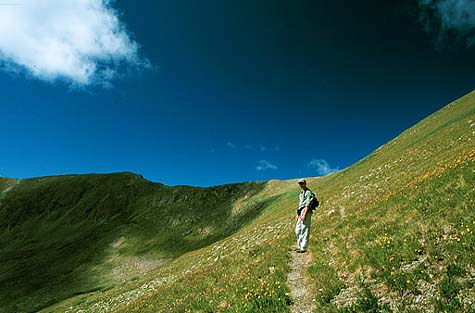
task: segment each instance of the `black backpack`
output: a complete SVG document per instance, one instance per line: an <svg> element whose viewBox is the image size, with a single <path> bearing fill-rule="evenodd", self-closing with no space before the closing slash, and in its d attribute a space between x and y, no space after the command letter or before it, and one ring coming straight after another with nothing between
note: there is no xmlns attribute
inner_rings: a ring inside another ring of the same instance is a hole
<svg viewBox="0 0 475 313"><path fill-rule="evenodd" d="M309 204L310 209L313 211L318 207L320 203L316 196L314 192L311 191L312 197L312 198Z"/></svg>

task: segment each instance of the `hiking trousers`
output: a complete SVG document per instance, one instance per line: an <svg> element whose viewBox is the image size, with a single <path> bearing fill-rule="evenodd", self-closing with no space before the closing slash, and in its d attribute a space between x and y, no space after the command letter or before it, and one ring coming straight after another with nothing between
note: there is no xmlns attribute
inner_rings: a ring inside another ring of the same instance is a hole
<svg viewBox="0 0 475 313"><path fill-rule="evenodd" d="M312 213L313 212L309 211L306 216L304 221L301 220L301 217L299 217L296 223L295 231L297 239L297 245L299 249L305 251L307 248L310 232L311 219Z"/></svg>

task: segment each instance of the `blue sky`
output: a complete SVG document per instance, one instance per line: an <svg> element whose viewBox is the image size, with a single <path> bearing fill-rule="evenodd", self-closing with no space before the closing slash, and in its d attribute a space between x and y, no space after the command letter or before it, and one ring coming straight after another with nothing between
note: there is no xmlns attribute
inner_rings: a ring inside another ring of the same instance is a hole
<svg viewBox="0 0 475 313"><path fill-rule="evenodd" d="M343 1L239 1L112 1L109 5L99 0L65 2L58 8L52 0L51 5L38 8L25 4L13 7L0 6L0 54L0 131L2 135L0 175L19 178L75 173L135 172L150 180L171 185L181 184L207 186L234 182L316 176L349 166L420 120L473 89L475 81L473 74L475 51L472 45L475 16L469 2L463 1L458 10L466 9L469 14L455 14L450 1L360 1L351 5ZM47 17L50 25L35 27ZM8 18L19 25L6 24Z"/></svg>

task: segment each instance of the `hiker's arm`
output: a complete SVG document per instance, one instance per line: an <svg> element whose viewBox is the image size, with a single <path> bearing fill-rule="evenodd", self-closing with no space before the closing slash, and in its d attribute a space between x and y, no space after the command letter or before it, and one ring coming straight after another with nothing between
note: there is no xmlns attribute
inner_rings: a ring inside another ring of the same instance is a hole
<svg viewBox="0 0 475 313"><path fill-rule="evenodd" d="M305 206L305 208L303 210L302 218L301 218L303 222L305 220L307 212L308 212L309 208L309 206Z"/></svg>
<svg viewBox="0 0 475 313"><path fill-rule="evenodd" d="M312 199L313 195L312 194L308 189L307 192L305 194L305 207L308 208L310 207L310 203Z"/></svg>
<svg viewBox="0 0 475 313"><path fill-rule="evenodd" d="M303 210L302 219L302 221L304 221L307 213L310 208L309 207L312 196L312 194L308 190L305 194L306 197L305 202L305 206Z"/></svg>

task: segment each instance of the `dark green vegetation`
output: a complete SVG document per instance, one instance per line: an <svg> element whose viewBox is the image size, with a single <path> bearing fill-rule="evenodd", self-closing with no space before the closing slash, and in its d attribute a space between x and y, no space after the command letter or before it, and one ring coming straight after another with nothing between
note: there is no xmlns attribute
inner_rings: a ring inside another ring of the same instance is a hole
<svg viewBox="0 0 475 313"><path fill-rule="evenodd" d="M168 260L184 253L207 245L234 232L238 227L259 213L260 203L249 203L239 212L232 212L232 203L239 198L251 196L263 187L264 183L250 183L204 188L182 186L172 187L150 182L135 174L129 173L109 174L68 175L27 179L16 182L12 180L2 180L2 190L8 190L3 194L0 206L0 310L4 312L24 312L36 310L73 295L111 288L115 284L134 277L156 266L158 260Z"/></svg>
<svg viewBox="0 0 475 313"><path fill-rule="evenodd" d="M132 173L69 175L21 180L0 179L0 311L5 312L26 312L44 308L43 312L199 312L223 311L244 312L287 312L292 302L286 282L290 247L294 244L293 230L298 188L295 180L227 185L209 188L172 187L150 182ZM308 272L313 282L312 289L317 312L474 312L475 294L475 145L475 93L472 92L422 121L351 167L326 177L309 179L310 187L318 192L322 205L313 216L310 249L312 264Z"/></svg>

